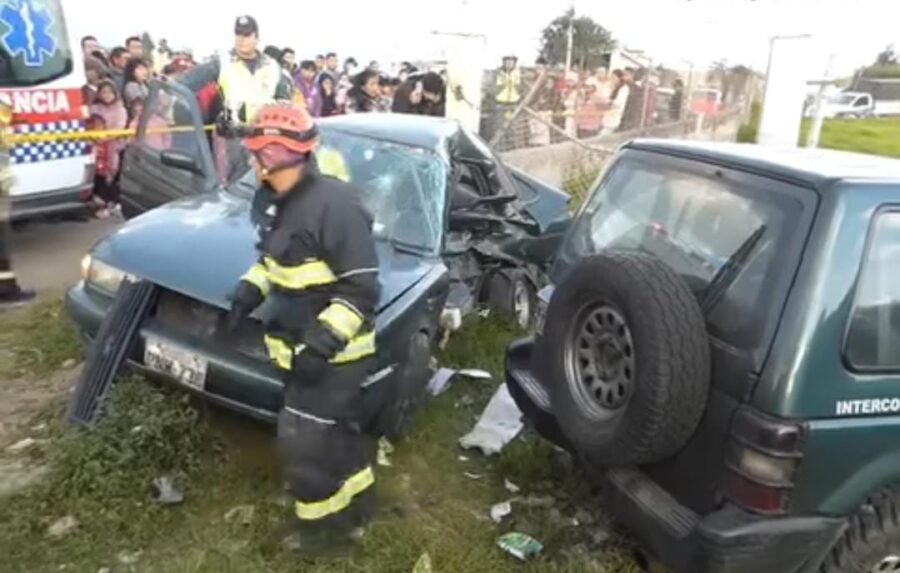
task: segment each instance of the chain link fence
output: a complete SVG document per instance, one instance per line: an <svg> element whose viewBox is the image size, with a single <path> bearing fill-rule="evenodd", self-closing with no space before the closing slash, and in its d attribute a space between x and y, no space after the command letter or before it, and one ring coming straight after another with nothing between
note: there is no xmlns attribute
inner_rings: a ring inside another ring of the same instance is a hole
<svg viewBox="0 0 900 573"><path fill-rule="evenodd" d="M741 122L749 112L748 105L743 102L718 107L712 114L694 114L687 111L688 102L672 105L671 90L659 89L654 83L641 87L636 110L626 108L622 115L622 124L618 130L610 131L603 127L603 110L601 106L579 106L571 102L551 101L542 87L552 88L544 72L533 79L524 96L517 105L499 105L489 101L490 93L484 99L481 133L507 164L549 184L559 187L573 196L573 205L579 205L586 197L609 159L620 145L634 138L695 139L733 141Z"/></svg>

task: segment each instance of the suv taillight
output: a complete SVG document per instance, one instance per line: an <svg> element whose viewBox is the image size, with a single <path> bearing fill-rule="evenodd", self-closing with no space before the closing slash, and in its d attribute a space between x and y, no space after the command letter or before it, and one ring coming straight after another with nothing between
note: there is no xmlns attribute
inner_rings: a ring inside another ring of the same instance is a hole
<svg viewBox="0 0 900 573"><path fill-rule="evenodd" d="M724 486L726 496L734 502L750 510L770 514L784 513L788 508L790 496L796 473L802 458L804 426L798 423L766 416L748 407L744 407L737 411L732 427Z"/></svg>

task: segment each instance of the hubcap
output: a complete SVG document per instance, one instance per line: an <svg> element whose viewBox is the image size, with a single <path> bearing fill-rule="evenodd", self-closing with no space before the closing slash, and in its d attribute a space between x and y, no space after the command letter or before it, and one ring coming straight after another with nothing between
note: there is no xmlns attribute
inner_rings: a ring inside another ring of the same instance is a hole
<svg viewBox="0 0 900 573"><path fill-rule="evenodd" d="M622 314L616 309L606 304L585 309L579 314L565 348L568 382L582 408L596 418L608 418L624 406L632 394L635 375L635 354L631 333Z"/></svg>
<svg viewBox="0 0 900 573"><path fill-rule="evenodd" d="M516 320L518 325L523 328L527 328L531 320L531 298L528 285L521 280L516 282L514 289L514 311Z"/></svg>
<svg viewBox="0 0 900 573"><path fill-rule="evenodd" d="M888 573L900 571L900 558L896 555L891 555L884 558L876 565L871 569L871 573Z"/></svg>

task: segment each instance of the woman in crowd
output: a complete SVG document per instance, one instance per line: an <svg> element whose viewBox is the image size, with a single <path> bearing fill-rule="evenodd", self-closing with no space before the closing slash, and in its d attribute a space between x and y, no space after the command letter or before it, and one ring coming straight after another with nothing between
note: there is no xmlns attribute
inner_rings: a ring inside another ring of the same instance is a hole
<svg viewBox="0 0 900 573"><path fill-rule="evenodd" d="M328 74L320 74L319 80L322 103L321 113L321 117L326 117L340 114L340 110L337 101L337 93L334 79Z"/></svg>
<svg viewBox="0 0 900 573"><path fill-rule="evenodd" d="M381 97L381 93L379 83L379 74L373 70L367 69L355 76L353 80L353 86L348 93L347 108L347 113L373 113L389 111Z"/></svg>
<svg viewBox="0 0 900 573"><path fill-rule="evenodd" d="M626 103L628 101L630 89L625 80L623 71L617 68L613 73L613 85L610 97L609 107L603 115L601 135L605 135L617 131L621 125Z"/></svg>
<svg viewBox="0 0 900 573"><path fill-rule="evenodd" d="M120 153L123 147L124 139L113 138L106 140L101 140L95 143L96 158L94 188L95 203L97 207L96 216L101 218L109 217L110 211L118 208L119 196L117 180L120 164ZM96 100L90 107L91 115L91 130L120 130L126 127L127 113L112 81L104 80L98 84Z"/></svg>
<svg viewBox="0 0 900 573"><path fill-rule="evenodd" d="M149 94L149 86L148 81L150 77L150 69L149 65L146 61L139 59L131 59L127 64L124 71L125 85L123 94L125 105L130 108L132 103L137 99L146 99Z"/></svg>

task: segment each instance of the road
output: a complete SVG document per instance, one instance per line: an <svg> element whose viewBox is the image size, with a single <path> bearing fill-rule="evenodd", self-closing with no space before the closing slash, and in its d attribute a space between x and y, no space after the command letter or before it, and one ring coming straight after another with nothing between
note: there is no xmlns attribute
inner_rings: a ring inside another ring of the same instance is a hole
<svg viewBox="0 0 900 573"><path fill-rule="evenodd" d="M80 280L80 262L85 253L100 239L119 227L123 221L119 217L102 220L92 220L84 222L68 221L40 222L30 223L12 233L12 252L13 266L23 288L33 289L39 292L51 290L61 290Z"/></svg>

